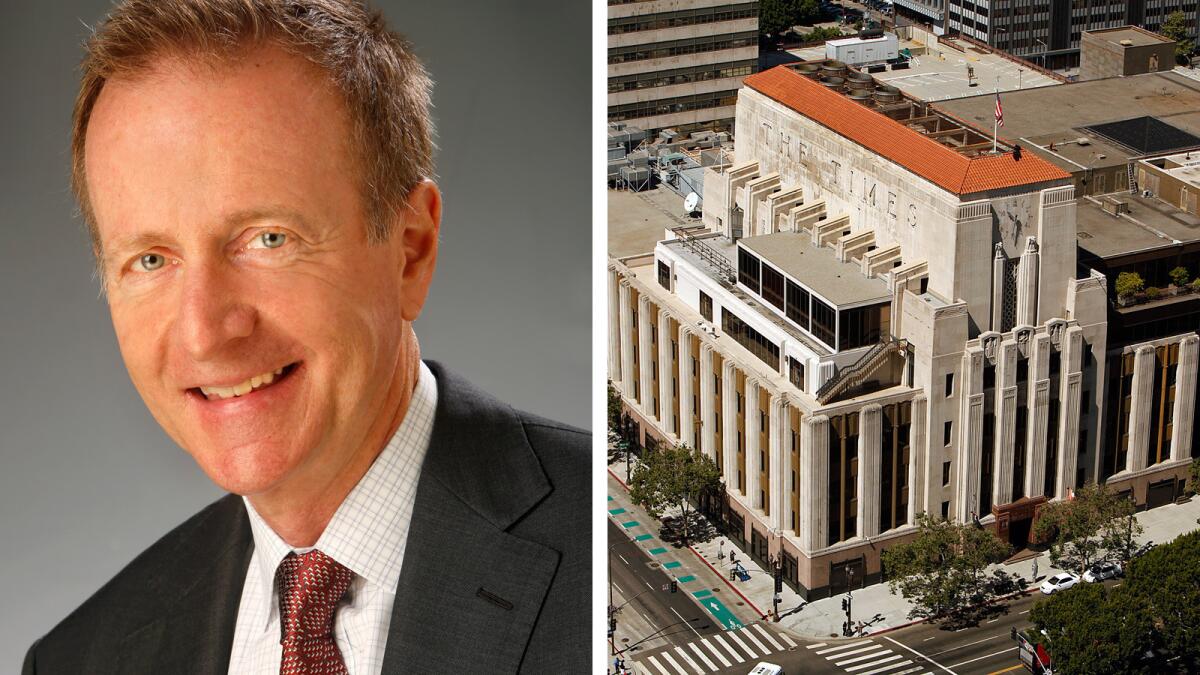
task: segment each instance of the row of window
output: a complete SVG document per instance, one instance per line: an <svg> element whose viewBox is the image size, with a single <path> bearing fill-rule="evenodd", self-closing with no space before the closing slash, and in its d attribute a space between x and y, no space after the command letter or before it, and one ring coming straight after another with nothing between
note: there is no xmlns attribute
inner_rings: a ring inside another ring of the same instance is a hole
<svg viewBox="0 0 1200 675"><path fill-rule="evenodd" d="M727 335L733 338L746 349L778 372L780 362L780 351L779 347L727 309L722 308L722 328Z"/></svg>
<svg viewBox="0 0 1200 675"><path fill-rule="evenodd" d="M758 17L758 2L750 2L720 6L700 8L608 19L608 34L610 35L651 30L657 30Z"/></svg>
<svg viewBox="0 0 1200 675"><path fill-rule="evenodd" d="M737 90L717 92L645 101L609 107L608 122L670 114L736 105L737 99Z"/></svg>
<svg viewBox="0 0 1200 675"><path fill-rule="evenodd" d="M608 78L608 93L612 93L713 80L736 77L744 77L754 73L757 65L757 60L743 61L637 74Z"/></svg>
<svg viewBox="0 0 1200 675"><path fill-rule="evenodd" d="M724 50L749 47L758 45L758 33L754 31L706 36L656 43L610 48L608 52L608 64L615 64Z"/></svg>

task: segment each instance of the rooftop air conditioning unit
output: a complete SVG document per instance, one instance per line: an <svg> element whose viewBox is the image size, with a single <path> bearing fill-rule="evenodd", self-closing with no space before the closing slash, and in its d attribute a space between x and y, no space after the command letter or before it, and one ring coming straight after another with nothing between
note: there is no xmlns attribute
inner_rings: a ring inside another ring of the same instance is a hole
<svg viewBox="0 0 1200 675"><path fill-rule="evenodd" d="M1143 197L1153 197L1153 192L1149 190L1145 190L1141 193Z"/></svg>

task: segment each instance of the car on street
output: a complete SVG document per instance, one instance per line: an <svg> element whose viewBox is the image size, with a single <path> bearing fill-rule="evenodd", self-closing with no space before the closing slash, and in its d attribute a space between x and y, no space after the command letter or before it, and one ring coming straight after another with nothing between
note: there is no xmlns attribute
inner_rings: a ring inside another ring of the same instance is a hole
<svg viewBox="0 0 1200 675"><path fill-rule="evenodd" d="M1073 586L1079 582L1079 577L1073 574L1064 572L1050 577L1042 583L1040 589L1043 594L1051 594L1057 591L1065 590Z"/></svg>
<svg viewBox="0 0 1200 675"><path fill-rule="evenodd" d="M759 662L747 675L783 675L783 670L781 666L765 662Z"/></svg>
<svg viewBox="0 0 1200 675"><path fill-rule="evenodd" d="M1082 578L1086 582L1092 583L1109 579L1120 577L1123 571L1119 562L1101 562L1094 565L1085 572Z"/></svg>

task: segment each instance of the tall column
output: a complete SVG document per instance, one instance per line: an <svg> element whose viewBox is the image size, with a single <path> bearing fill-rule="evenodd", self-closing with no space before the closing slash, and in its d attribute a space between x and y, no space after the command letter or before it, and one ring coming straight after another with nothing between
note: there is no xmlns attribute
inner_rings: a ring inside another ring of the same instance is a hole
<svg viewBox="0 0 1200 675"><path fill-rule="evenodd" d="M693 387L692 355L691 344L693 332L681 322L679 326L678 339L679 403L680 414L678 435L682 443L693 448L697 447L693 398L694 394Z"/></svg>
<svg viewBox="0 0 1200 675"><path fill-rule="evenodd" d="M621 390L626 399L633 400L636 395L633 388L635 378L633 372L633 337L634 313L631 306L631 292L630 283L626 280L621 280L619 289L620 301L620 338L621 342L620 355L621 365L618 379L620 383Z"/></svg>
<svg viewBox="0 0 1200 675"><path fill-rule="evenodd" d="M783 430L780 423L787 408L782 397L777 393L772 393L769 406L768 433L768 504L763 506L769 515L768 521L773 529L779 529L783 523L781 519L784 501L783 496L787 493L786 478L781 472L783 464Z"/></svg>
<svg viewBox="0 0 1200 675"><path fill-rule="evenodd" d="M801 429L800 474L801 485L799 522L801 547L809 554L826 547L828 524L829 458L829 420L825 415L808 416L803 420Z"/></svg>
<svg viewBox="0 0 1200 675"><path fill-rule="evenodd" d="M1064 375L1061 382L1059 429L1050 433L1060 433L1054 499L1066 499L1067 491L1074 488L1077 468L1081 405L1083 347L1082 338L1083 330L1077 326L1073 326L1066 331L1063 341L1061 362Z"/></svg>
<svg viewBox="0 0 1200 675"><path fill-rule="evenodd" d="M1042 495L1044 491L1048 430L1048 419L1050 391L1049 368L1049 356L1053 349L1049 335L1044 333L1034 335L1031 355L1029 361L1029 374L1031 385L1028 392L1027 406L1030 413L1027 434L1026 451L1028 460L1025 464L1025 495L1032 497Z"/></svg>
<svg viewBox="0 0 1200 675"><path fill-rule="evenodd" d="M660 308L658 314L658 351L659 415L660 427L668 437L673 435L678 436L678 431L675 427L673 411L674 395L672 357L672 349L671 345L674 333L671 329L671 316L665 309Z"/></svg>
<svg viewBox="0 0 1200 675"><path fill-rule="evenodd" d="M1015 341L1009 339L1001 341L999 363L997 369L997 388L1000 394L997 398L996 429L994 433L995 443L993 481L993 504L1000 505L1012 502L1013 477L1015 470L1015 416L1017 405L1016 371L1019 351ZM970 509L977 510L977 504Z"/></svg>
<svg viewBox="0 0 1200 675"><path fill-rule="evenodd" d="M914 469L910 483L913 487L908 504L908 523L914 523L918 510L941 515L931 507L931 503L940 503L940 478L941 452L934 453L928 441L927 427L928 403L926 396L922 393L914 397L912 404L910 443L910 457L913 461Z"/></svg>
<svg viewBox="0 0 1200 675"><path fill-rule="evenodd" d="M723 436L722 440L724 473L727 491L733 494L741 494L737 473L738 466L737 462L736 369L728 358L723 361L722 386L722 426Z"/></svg>
<svg viewBox="0 0 1200 675"><path fill-rule="evenodd" d="M1039 251L1037 242L1035 237L1028 237L1026 248L1022 255L1018 273L1018 296L1017 325L1037 325L1037 299L1039 268Z"/></svg>
<svg viewBox="0 0 1200 675"><path fill-rule="evenodd" d="M715 396L713 364L713 349L712 345L702 341L700 347L700 379L699 384L700 394L699 398L701 423L699 445L703 453L713 461L717 460L715 440L716 424Z"/></svg>
<svg viewBox="0 0 1200 675"><path fill-rule="evenodd" d="M880 404L871 404L861 408L859 434L857 488L858 492L857 533L859 537L872 537L878 535L880 530L881 435L882 411Z"/></svg>
<svg viewBox="0 0 1200 675"><path fill-rule="evenodd" d="M1004 331L1003 322L1004 290L1005 282L1005 271L1007 259L1001 243L997 242L994 248L992 278L992 315L991 330L999 332Z"/></svg>
<svg viewBox="0 0 1200 675"><path fill-rule="evenodd" d="M746 491L747 501L752 508L763 508L760 498L760 480L761 468L760 454L761 448L760 439L761 427L759 397L760 384L758 380L747 378L745 385L745 449Z"/></svg>
<svg viewBox="0 0 1200 675"><path fill-rule="evenodd" d="M619 277L615 268L609 267L607 271L607 284L608 320L609 324L607 336L608 356L608 378L616 384L621 381L621 353L620 346L622 337L621 333L620 288Z"/></svg>
<svg viewBox="0 0 1200 675"><path fill-rule="evenodd" d="M1173 432L1171 455L1171 460L1183 460L1190 456L1194 435L1194 417L1198 370L1198 348L1200 348L1200 338L1193 334L1186 337L1180 342L1179 359L1176 369L1176 384L1173 417Z"/></svg>
<svg viewBox="0 0 1200 675"><path fill-rule="evenodd" d="M991 485L981 485L982 471L982 441L985 398L982 389L982 373L985 366L983 350L977 346L967 350L962 357L962 379L960 399L960 438L956 460L957 484L955 488L955 517L958 522L971 522L973 512L978 510L981 489L991 490ZM929 481L931 494L939 494L932 486L940 486L940 478L933 478L941 464L941 453L933 450L935 445L931 440L930 445ZM933 503L926 503L926 512L936 513Z"/></svg>
<svg viewBox="0 0 1200 675"><path fill-rule="evenodd" d="M1137 471L1146 468L1149 439L1150 417L1153 401L1154 370L1156 365L1155 349L1147 344L1136 348L1132 386L1132 395L1129 426L1130 430L1126 461L1126 471Z"/></svg>
<svg viewBox="0 0 1200 675"><path fill-rule="evenodd" d="M638 315L639 345L638 349L639 359L639 391L641 409L644 415L651 418L655 417L654 412L653 399L655 392L653 391L651 325L649 305L649 298L643 294L639 294Z"/></svg>

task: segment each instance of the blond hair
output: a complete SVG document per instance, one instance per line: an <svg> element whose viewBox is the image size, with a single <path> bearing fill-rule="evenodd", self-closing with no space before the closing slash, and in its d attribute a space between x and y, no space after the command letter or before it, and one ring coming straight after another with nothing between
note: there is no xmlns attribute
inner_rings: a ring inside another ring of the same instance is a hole
<svg viewBox="0 0 1200 675"><path fill-rule="evenodd" d="M433 133L430 106L431 80L407 40L387 28L381 15L352 0L121 0L86 42L81 81L74 108L72 139L72 185L98 261L102 265L103 253L86 183L84 150L90 114L107 80L118 75L136 75L149 70L157 59L180 55L220 62L249 47L268 42L307 59L322 69L341 92L351 120L352 145L361 162L363 197L370 223L368 235L372 243L387 239L395 216L405 206L409 191L423 179L433 177Z"/></svg>

